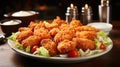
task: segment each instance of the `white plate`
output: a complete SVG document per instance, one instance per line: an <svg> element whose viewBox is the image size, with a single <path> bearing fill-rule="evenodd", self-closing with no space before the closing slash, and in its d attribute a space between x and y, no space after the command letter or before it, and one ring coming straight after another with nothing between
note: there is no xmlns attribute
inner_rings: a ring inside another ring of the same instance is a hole
<svg viewBox="0 0 120 67"><path fill-rule="evenodd" d="M14 42L10 40L8 40L8 43L11 48L16 52L21 55L26 56L32 58L38 59L39 60L43 60L48 62L48 61L56 63L72 63L81 62L91 59L98 57L107 53L112 49L113 45L112 41L111 39L111 43L106 49L106 50L100 53L93 55L85 57L69 58L55 57L49 57L39 56L28 53L27 53L23 51L13 47L12 45L14 45Z"/></svg>

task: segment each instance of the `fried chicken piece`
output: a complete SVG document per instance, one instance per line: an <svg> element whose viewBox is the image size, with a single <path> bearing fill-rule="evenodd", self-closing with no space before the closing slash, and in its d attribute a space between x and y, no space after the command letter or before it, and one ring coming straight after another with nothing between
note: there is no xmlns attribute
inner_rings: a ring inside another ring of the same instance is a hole
<svg viewBox="0 0 120 67"><path fill-rule="evenodd" d="M44 28L40 28L35 30L34 31L34 35L41 37L42 39L49 38L51 37L48 30Z"/></svg>
<svg viewBox="0 0 120 67"><path fill-rule="evenodd" d="M54 37L60 30L58 28L54 28L49 31L49 32L52 37Z"/></svg>
<svg viewBox="0 0 120 67"><path fill-rule="evenodd" d="M71 23L70 21L70 26L77 27L78 26L82 26L82 22L81 24L80 20L72 19Z"/></svg>
<svg viewBox="0 0 120 67"><path fill-rule="evenodd" d="M88 39L82 38L73 38L73 41L76 42L77 46L75 46L79 49L85 50L84 51L88 49L92 50L95 49L95 45L93 41Z"/></svg>
<svg viewBox="0 0 120 67"><path fill-rule="evenodd" d="M68 23L64 20L60 20L62 19L58 16L57 15L56 19L53 20L52 24L58 24L58 26L61 26L61 24L66 24Z"/></svg>
<svg viewBox="0 0 120 67"><path fill-rule="evenodd" d="M45 23L44 25L43 21L41 21L34 27L34 31L35 30L42 28L45 28Z"/></svg>
<svg viewBox="0 0 120 67"><path fill-rule="evenodd" d="M76 32L76 37L79 38L84 38L88 39L93 40L96 38L97 38L97 33L94 31L82 31L80 32Z"/></svg>
<svg viewBox="0 0 120 67"><path fill-rule="evenodd" d="M76 43L72 41L68 40L64 40L60 42L59 41L57 48L60 53L66 53L70 51L71 50L75 49L76 45Z"/></svg>
<svg viewBox="0 0 120 67"><path fill-rule="evenodd" d="M33 35L33 32L30 30L26 30L28 31L23 31L18 33L16 37L17 41L21 43L23 40L32 35Z"/></svg>
<svg viewBox="0 0 120 67"><path fill-rule="evenodd" d="M62 41L62 31L60 31L54 36L54 40L56 44L57 43L61 41Z"/></svg>
<svg viewBox="0 0 120 67"><path fill-rule="evenodd" d="M73 36L74 38L75 33L74 29L69 29L61 31L60 31L55 35L54 40L57 44L58 43L63 40L67 39L68 40L72 40Z"/></svg>
<svg viewBox="0 0 120 67"><path fill-rule="evenodd" d="M27 27L21 27L17 30L21 32L24 31L31 30L33 30Z"/></svg>
<svg viewBox="0 0 120 67"><path fill-rule="evenodd" d="M41 45L46 48L49 52L49 53L51 56L55 56L56 55L58 51L57 50L57 46L54 41L53 41L50 39L44 39L41 41Z"/></svg>
<svg viewBox="0 0 120 67"><path fill-rule="evenodd" d="M29 25L28 26L33 32L35 27L38 23L36 22L31 21Z"/></svg>
<svg viewBox="0 0 120 67"><path fill-rule="evenodd" d="M40 45L41 38L38 36L32 35L30 36L24 40L22 42L22 46L24 49L28 46L32 47L31 48L35 45Z"/></svg>
<svg viewBox="0 0 120 67"><path fill-rule="evenodd" d="M98 32L99 30L91 26L78 26L78 27L74 29L77 31L93 31Z"/></svg>
<svg viewBox="0 0 120 67"><path fill-rule="evenodd" d="M58 28L58 24L56 23L49 23L45 21L44 20L45 27L46 29L51 30L53 28Z"/></svg>
<svg viewBox="0 0 120 67"><path fill-rule="evenodd" d="M65 30L69 28L71 26L68 24L61 24L61 26L59 26L60 31L61 30Z"/></svg>

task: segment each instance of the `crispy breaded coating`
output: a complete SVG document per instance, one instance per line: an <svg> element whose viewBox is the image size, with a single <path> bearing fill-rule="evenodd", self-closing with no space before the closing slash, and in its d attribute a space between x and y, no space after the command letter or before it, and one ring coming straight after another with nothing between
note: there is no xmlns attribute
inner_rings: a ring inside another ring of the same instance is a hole
<svg viewBox="0 0 120 67"><path fill-rule="evenodd" d="M73 29L68 29L66 30L60 31L55 35L54 40L57 44L58 43L61 41L66 40L64 39L71 40L72 40L73 36L74 38L75 33L74 29L72 30Z"/></svg>
<svg viewBox="0 0 120 67"><path fill-rule="evenodd" d="M39 23L31 21L29 25L28 24L28 28L29 28L34 31L35 26Z"/></svg>
<svg viewBox="0 0 120 67"><path fill-rule="evenodd" d="M41 38L38 36L32 35L22 41L22 45L24 49L25 48L28 46L32 47L31 48L35 45L40 45Z"/></svg>
<svg viewBox="0 0 120 67"><path fill-rule="evenodd" d="M25 39L30 36L34 34L33 33L31 30L26 30L28 31L23 31L18 33L16 38L19 43L20 41L20 43Z"/></svg>
<svg viewBox="0 0 120 67"><path fill-rule="evenodd" d="M78 38L84 38L88 39L93 40L98 37L97 36L97 35L95 31L83 31L79 32L80 31L76 32L76 35L74 35Z"/></svg>
<svg viewBox="0 0 120 67"><path fill-rule="evenodd" d="M45 27L46 29L51 30L53 28L58 28L58 24L56 23L49 23L45 21L44 20Z"/></svg>
<svg viewBox="0 0 120 67"><path fill-rule="evenodd" d="M84 51L88 49L92 50L95 49L95 45L93 41L88 39L82 38L74 38L73 41L76 42L77 46L75 46L79 49L85 50Z"/></svg>
<svg viewBox="0 0 120 67"><path fill-rule="evenodd" d="M40 28L35 30L34 31L34 35L41 37L42 39L49 38L51 37L48 30L44 28Z"/></svg>
<svg viewBox="0 0 120 67"><path fill-rule="evenodd" d="M51 56L55 56L57 53L57 44L56 46L55 42L50 39L44 39L41 41L41 45L46 48L49 52L49 53Z"/></svg>
<svg viewBox="0 0 120 67"><path fill-rule="evenodd" d="M75 49L76 45L75 42L68 40L64 40L60 42L59 41L57 48L60 53L66 53L70 51L71 50Z"/></svg>
<svg viewBox="0 0 120 67"><path fill-rule="evenodd" d="M59 27L60 30L65 30L69 28L71 26L68 24L63 24L60 26Z"/></svg>
<svg viewBox="0 0 120 67"><path fill-rule="evenodd" d="M72 19L71 23L70 21L70 26L77 27L78 26L82 26L82 22L81 24L80 20Z"/></svg>
<svg viewBox="0 0 120 67"><path fill-rule="evenodd" d="M54 28L49 31L49 32L52 37L53 37L60 31L59 28Z"/></svg>
<svg viewBox="0 0 120 67"><path fill-rule="evenodd" d="M98 32L99 30L91 26L79 26L74 29L77 31L94 31Z"/></svg>
<svg viewBox="0 0 120 67"><path fill-rule="evenodd" d="M42 28L45 28L45 23L44 25L43 21L41 21L34 27L34 31L35 30Z"/></svg>
<svg viewBox="0 0 120 67"><path fill-rule="evenodd" d="M66 24L68 23L64 20L63 20L58 16L57 15L56 19L53 20L52 24L58 24L56 25L61 26L61 24Z"/></svg>
<svg viewBox="0 0 120 67"><path fill-rule="evenodd" d="M21 27L17 30L21 32L23 31L32 30L31 28L25 27Z"/></svg>
<svg viewBox="0 0 120 67"><path fill-rule="evenodd" d="M39 46L39 47L43 46L44 47L48 50L50 55L53 56L57 55L57 53L62 54L67 53L71 50L77 49L81 49L85 51L86 50L88 49L93 50L95 49L94 39L97 38L97 32L99 32L99 30L91 26L82 26L81 22L79 21L81 20L71 19L73 20L69 23L68 24L65 20L61 20L61 18L57 16L52 22L42 21L38 21L40 22L36 21L37 22L32 21L30 23L28 26L29 27L23 27L19 28L19 33L17 35L16 40L20 43L22 44L23 48L26 48L27 46L31 46L31 48L35 45Z"/></svg>

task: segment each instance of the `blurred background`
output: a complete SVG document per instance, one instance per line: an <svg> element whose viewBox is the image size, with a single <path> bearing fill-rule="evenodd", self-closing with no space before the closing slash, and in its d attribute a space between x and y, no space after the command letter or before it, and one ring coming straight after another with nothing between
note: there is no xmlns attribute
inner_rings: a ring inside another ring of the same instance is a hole
<svg viewBox="0 0 120 67"><path fill-rule="evenodd" d="M92 7L93 13L93 20L97 20L99 19L98 12L98 5L100 4L100 0L0 0L0 20L4 18L4 16L3 15L10 12L22 10L34 10L39 12L40 13L38 17L38 19L49 20L49 19L53 19L57 16L59 16L63 19L65 19L65 15L67 7L69 7L71 3L72 3L78 7L79 15L81 14L81 8L86 4L87 4ZM120 0L110 0L111 14L111 20L120 20Z"/></svg>

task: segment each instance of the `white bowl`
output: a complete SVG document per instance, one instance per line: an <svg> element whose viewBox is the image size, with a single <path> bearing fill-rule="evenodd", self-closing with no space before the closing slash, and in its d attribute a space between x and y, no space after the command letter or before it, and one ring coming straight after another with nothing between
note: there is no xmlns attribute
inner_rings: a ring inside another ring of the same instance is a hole
<svg viewBox="0 0 120 67"><path fill-rule="evenodd" d="M108 35L110 31L111 31L113 27L112 24L108 23L98 22L93 22L95 23L91 23L87 24L98 29L101 31L103 31Z"/></svg>
<svg viewBox="0 0 120 67"><path fill-rule="evenodd" d="M14 11L16 12L12 11L14 12L10 12L6 14L4 14L4 17L8 19L18 19L22 21L21 26L23 27L27 27L31 21L35 21L37 18L39 14L38 12L34 11Z"/></svg>

